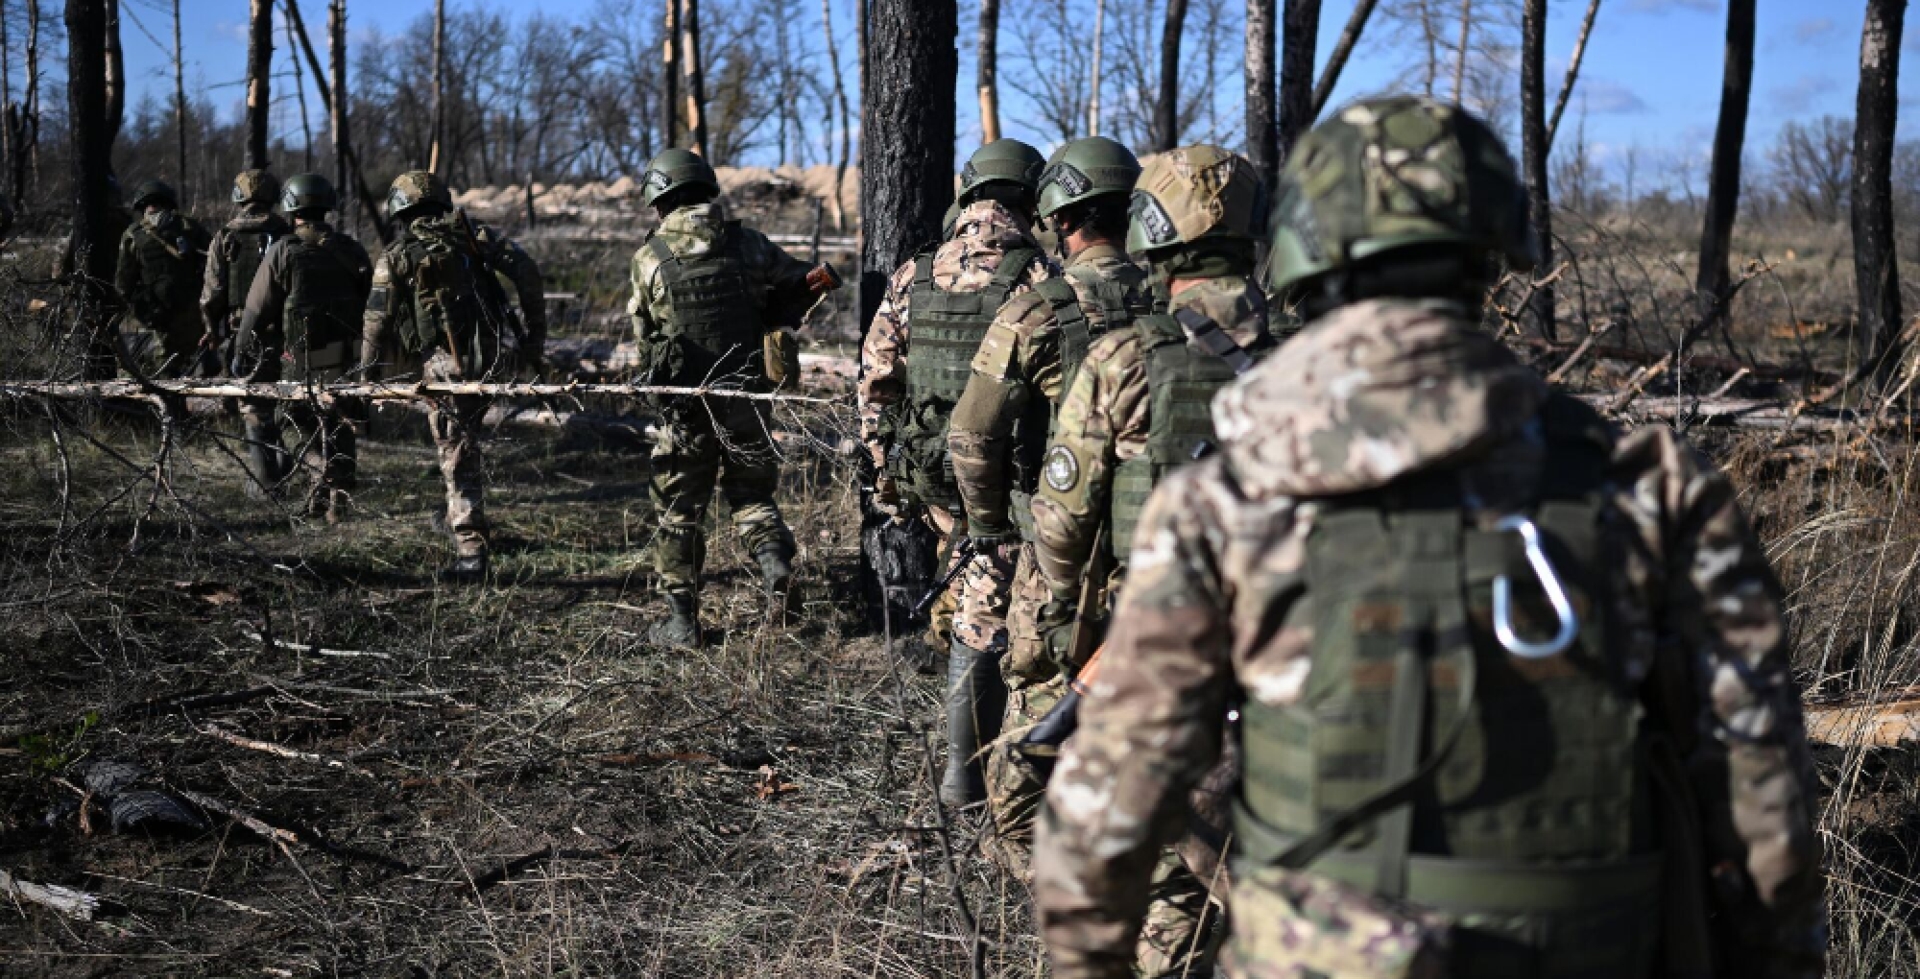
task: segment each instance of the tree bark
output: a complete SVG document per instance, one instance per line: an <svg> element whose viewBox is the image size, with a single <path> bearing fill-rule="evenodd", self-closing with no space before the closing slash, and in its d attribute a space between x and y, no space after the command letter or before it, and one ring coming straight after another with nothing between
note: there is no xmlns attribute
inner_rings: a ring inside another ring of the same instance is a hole
<svg viewBox="0 0 1920 979"><path fill-rule="evenodd" d="M996 78L1000 3L996 0L981 0L978 29L977 49L977 85L983 144L997 141L1001 136Z"/></svg>
<svg viewBox="0 0 1920 979"><path fill-rule="evenodd" d="M822 27L839 115L839 150L831 199L836 231L844 233L846 226L844 208L843 186L849 162L852 120L831 19L831 0L821 0Z"/></svg>
<svg viewBox="0 0 1920 979"><path fill-rule="evenodd" d="M445 132L444 77L445 18L444 14L445 0L435 0L432 31L431 80L431 137L428 170L434 174L444 176L442 169L442 151Z"/></svg>
<svg viewBox="0 0 1920 979"><path fill-rule="evenodd" d="M709 156L708 134L705 116L705 89L700 34L698 0L682 0L682 12L683 62L686 75L687 91L686 95L688 126L694 151L703 157Z"/></svg>
<svg viewBox="0 0 1920 979"><path fill-rule="evenodd" d="M246 167L250 169L267 169L270 164L268 152L270 104L270 82L272 43L271 17L273 0L250 0L250 28L248 54L246 111L247 131Z"/></svg>
<svg viewBox="0 0 1920 979"><path fill-rule="evenodd" d="M110 129L110 138L117 139L124 122L127 85L122 42L120 36L120 15L119 0L106 0L107 21L106 48L106 92L107 96L106 121Z"/></svg>
<svg viewBox="0 0 1920 979"><path fill-rule="evenodd" d="M1851 217L1860 330L1873 340L1868 364L1878 385L1891 378L1901 362L1903 321L1896 251L1892 188L1892 170L1899 100L1898 75L1906 0L1868 0L1860 56L1860 75L1856 104Z"/></svg>
<svg viewBox="0 0 1920 979"><path fill-rule="evenodd" d="M4 172L11 173L12 163L19 148L14 137L14 112L10 80L12 68L10 53L9 23L5 5L0 3L0 166L7 168ZM14 206L18 208L19 202L15 201Z"/></svg>
<svg viewBox="0 0 1920 979"><path fill-rule="evenodd" d="M953 198L953 162L955 135L954 79L957 74L957 5L955 0L869 0L868 47L887 56L870 61L863 103L861 153L862 283L863 331L879 304L887 276L925 245L939 237L944 210Z"/></svg>
<svg viewBox="0 0 1920 979"><path fill-rule="evenodd" d="M1160 74L1154 120L1154 149L1162 153L1176 148L1179 140L1179 100L1180 58L1183 28L1188 5L1187 0L1167 0L1160 54Z"/></svg>
<svg viewBox="0 0 1920 979"><path fill-rule="evenodd" d="M1268 187L1274 187L1280 164L1279 143L1276 132L1276 84L1275 69L1276 47L1276 0L1247 0L1245 12L1246 32L1246 66L1244 74L1247 146L1249 159Z"/></svg>
<svg viewBox="0 0 1920 979"><path fill-rule="evenodd" d="M1278 100L1278 159L1284 160L1294 144L1313 123L1313 88L1321 1L1317 0L1285 0Z"/></svg>
<svg viewBox="0 0 1920 979"><path fill-rule="evenodd" d="M1547 127L1546 141L1550 151L1577 79L1583 60L1585 49L1593 28L1601 0L1590 0L1585 13L1564 80Z"/></svg>
<svg viewBox="0 0 1920 979"><path fill-rule="evenodd" d="M103 304L113 276L116 243L109 240L112 133L107 124L107 66L108 0L67 0L65 17L68 39L68 96L71 157L74 174L71 272L80 278L82 303L78 329L86 345L84 375L90 379L112 377L116 360Z"/></svg>
<svg viewBox="0 0 1920 979"><path fill-rule="evenodd" d="M187 148L188 109L184 87L184 51L182 40L180 0L173 0L172 7L174 56L173 61L175 92L176 145L176 172L184 194L193 184L189 171Z"/></svg>
<svg viewBox="0 0 1920 979"><path fill-rule="evenodd" d="M1722 320L1731 283L1731 234L1737 213L1741 176L1741 163L1751 87L1755 30L1755 0L1729 0L1725 41L1722 91L1711 160L1696 282L1697 321L1682 339L1682 350Z"/></svg>
<svg viewBox="0 0 1920 979"><path fill-rule="evenodd" d="M1317 119L1324 110L1337 83L1376 5L1378 0L1358 0L1315 86L1313 96L1313 117Z"/></svg>
<svg viewBox="0 0 1920 979"><path fill-rule="evenodd" d="M680 0L665 0L666 13L663 49L663 73L664 145L670 148L678 145L681 133L679 86L680 69L678 51L681 40L679 9Z"/></svg>
<svg viewBox="0 0 1920 979"><path fill-rule="evenodd" d="M1472 0L1462 0L1459 37L1458 37L1454 81L1453 101L1457 104L1462 103L1464 96L1464 80L1470 40ZM1539 16L1544 25L1544 9ZM1526 10L1532 11L1531 0Z"/></svg>
<svg viewBox="0 0 1920 979"><path fill-rule="evenodd" d="M1521 64L1521 102L1523 154L1529 193L1530 220L1539 242L1541 265L1536 274L1547 275L1552 263L1551 221L1545 117L1544 60L1547 7L1546 0L1525 0L1523 11ZM1534 289L1528 304L1529 315L1541 336L1549 340L1555 339L1555 316L1553 288L1549 283Z"/></svg>
<svg viewBox="0 0 1920 979"><path fill-rule="evenodd" d="M1100 136L1103 43L1104 35L1104 14L1107 0L1095 0L1095 9L1090 68L1088 113L1088 136Z"/></svg>
<svg viewBox="0 0 1920 979"><path fill-rule="evenodd" d="M289 58L292 68L298 107L300 115L303 139L303 172L313 172L313 139L307 103L305 98L303 73L299 57L294 56ZM285 15L285 32L288 36L290 52L295 43L293 21L291 15ZM286 0L289 11L297 0Z"/></svg>
<svg viewBox="0 0 1920 979"><path fill-rule="evenodd" d="M27 147L26 167L16 160L15 193L16 207L24 198L30 174L32 187L39 189L39 127L41 118L39 38L40 16L39 0L27 0L28 28L26 53L27 89L23 99L23 116Z"/></svg>

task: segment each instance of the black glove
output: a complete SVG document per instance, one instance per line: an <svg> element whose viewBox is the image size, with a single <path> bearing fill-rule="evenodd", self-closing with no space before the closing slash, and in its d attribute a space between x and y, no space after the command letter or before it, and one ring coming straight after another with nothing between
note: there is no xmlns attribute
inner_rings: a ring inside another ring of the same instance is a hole
<svg viewBox="0 0 1920 979"><path fill-rule="evenodd" d="M1018 540L1017 532L1011 527L984 525L969 521L968 535L978 552L990 552Z"/></svg>

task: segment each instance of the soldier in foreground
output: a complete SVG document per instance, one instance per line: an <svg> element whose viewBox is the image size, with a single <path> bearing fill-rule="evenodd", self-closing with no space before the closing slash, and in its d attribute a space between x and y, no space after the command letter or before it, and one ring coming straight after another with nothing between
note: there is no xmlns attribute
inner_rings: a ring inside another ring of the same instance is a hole
<svg viewBox="0 0 1920 979"><path fill-rule="evenodd" d="M170 185L151 179L138 187L131 203L139 217L121 236L114 283L137 322L160 337L164 375L177 377L202 373L200 340L204 332L197 302L202 284L210 236L197 221L178 212L178 198Z"/></svg>
<svg viewBox="0 0 1920 979"><path fill-rule="evenodd" d="M234 340L253 280L271 244L292 233L292 226L273 209L282 191L278 180L266 170L247 170L236 176L231 196L237 213L211 237L199 301L204 331L199 344L204 351L212 351L222 366L234 363ZM241 399L240 405L249 474L248 492L260 494L274 493L286 477L289 460L284 453L273 400Z"/></svg>
<svg viewBox="0 0 1920 979"><path fill-rule="evenodd" d="M248 291L235 342L234 376L257 382L289 380L320 384L340 379L354 367L361 323L373 279L372 259L353 237L332 228L325 218L337 205L336 191L324 177L309 173L289 178L280 199L281 208L293 221L293 232L269 244ZM308 514L336 523L343 517L356 484L357 464L355 418L364 412L364 402L338 400L330 404L283 402L280 411L295 431L315 478L305 506Z"/></svg>
<svg viewBox="0 0 1920 979"><path fill-rule="evenodd" d="M764 340L775 326L796 322L820 295L840 285L830 266L810 266L791 257L757 231L728 218L713 169L696 153L672 148L653 158L643 179L644 200L660 214L661 224L633 256L629 305L649 383L682 386L734 384L756 392L774 389ZM653 555L669 606L669 616L649 630L652 642L687 649L701 644L698 599L705 547L702 525L717 485L728 505L734 527L759 567L769 599L785 602L796 545L774 499L779 475L767 403L736 398L663 398L657 402L664 418L652 456L651 498L659 520Z"/></svg>
<svg viewBox="0 0 1920 979"><path fill-rule="evenodd" d="M1217 147L1196 144L1161 155L1148 166L1135 189L1126 247L1149 261L1156 311L1094 342L1061 406L1033 505L1036 569L1049 595L1035 623L1056 674L1035 696L1049 707L1064 693L1064 680L1083 669L1091 644L1070 645L1075 617L1102 617L1126 575L1124 563L1143 505L1156 482L1202 453L1215 436L1208 409L1215 391L1274 348L1264 293L1253 279L1255 238L1264 216L1260 181L1247 160ZM1150 898L1134 956L1138 975L1207 974L1215 945L1206 912L1213 857L1196 871L1172 848L1161 850L1151 872ZM990 774L1004 831L1015 838L1031 832L1030 819L1045 784L1023 747L1004 742L992 757ZM1108 568L1095 608L1080 608L1085 576ZM1210 819L1218 816L1221 800L1205 796L1195 808Z"/></svg>
<svg viewBox="0 0 1920 979"><path fill-rule="evenodd" d="M519 324L474 225L454 209L446 183L427 171L409 171L396 178L386 199L389 216L399 224L396 238L377 260L363 323L362 366L368 377L411 375L433 381L510 381L524 358L537 363L544 338ZM455 396L434 401L428 418L446 488L445 522L455 542L455 558L441 573L445 581L471 584L483 581L489 569L489 526L484 507L484 466L481 424L492 399L482 396ZM523 309L541 309L544 298L537 292L529 295L522 277L514 278Z"/></svg>
<svg viewBox="0 0 1920 979"><path fill-rule="evenodd" d="M1035 150L1016 140L1002 139L977 149L962 171L956 222L948 238L895 271L863 344L859 396L861 432L877 474L873 498L880 507L897 507L903 519L925 520L949 548L968 532L948 450L948 422L972 375L971 365L1001 305L1058 273L1031 236L1038 178L1045 162ZM966 560L949 635L948 764L939 792L948 805L965 805L985 798L978 752L997 735L1007 695L996 664L1007 643L1006 613L1017 546L1007 539L966 558L954 547L953 561Z"/></svg>
<svg viewBox="0 0 1920 979"><path fill-rule="evenodd" d="M1049 789L1035 854L1036 898L1056 977L1126 977L1157 845L1173 832L1179 799L1217 755L1229 710L1238 707L1245 772L1235 808L1229 975L1269 977L1722 975L1812 977L1822 974L1824 919L1813 781L1776 583L1727 482L1662 425L1618 437L1594 411L1550 388L1479 327L1480 301L1505 264L1525 269L1535 260L1522 188L1496 135L1461 110L1424 99L1362 101L1312 131L1289 157L1277 197L1270 283L1309 318L1305 332L1215 400L1222 452L1163 481L1143 514L1106 658Z"/></svg>

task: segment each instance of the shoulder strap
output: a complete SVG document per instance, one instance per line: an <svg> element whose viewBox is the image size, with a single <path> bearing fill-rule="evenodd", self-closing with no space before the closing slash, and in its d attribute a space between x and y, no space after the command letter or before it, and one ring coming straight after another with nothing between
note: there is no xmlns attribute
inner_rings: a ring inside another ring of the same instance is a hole
<svg viewBox="0 0 1920 979"><path fill-rule="evenodd" d="M1027 268L1039 254L1037 250L1029 247L1022 246L1006 251L989 284L988 289L999 289L1003 294L1011 290L1012 286L1025 274Z"/></svg>
<svg viewBox="0 0 1920 979"><path fill-rule="evenodd" d="M933 271L934 249L927 249L919 253L915 258L915 271L913 282L914 287L928 287L932 285Z"/></svg>
<svg viewBox="0 0 1920 979"><path fill-rule="evenodd" d="M1254 366L1255 360L1228 335L1214 320L1195 309L1184 307L1173 312L1173 317L1191 341L1202 350L1225 361L1236 375L1244 374Z"/></svg>

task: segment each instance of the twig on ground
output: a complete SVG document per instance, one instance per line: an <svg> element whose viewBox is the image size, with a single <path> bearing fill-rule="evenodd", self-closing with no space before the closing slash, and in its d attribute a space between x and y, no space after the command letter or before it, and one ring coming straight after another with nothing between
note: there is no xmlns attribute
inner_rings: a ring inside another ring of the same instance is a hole
<svg viewBox="0 0 1920 979"><path fill-rule="evenodd" d="M100 909L101 899L96 895L57 885L43 885L19 880L6 871L0 869L0 894L16 900L40 905L80 921L92 921Z"/></svg>
<svg viewBox="0 0 1920 979"><path fill-rule="evenodd" d="M204 725L196 729L202 734L241 748L265 753L288 759L302 761L338 770L351 772L370 778L374 777L371 773L342 761L313 753L301 751L269 742L248 738L213 725Z"/></svg>
<svg viewBox="0 0 1920 979"><path fill-rule="evenodd" d="M384 660L392 660L392 655L388 653L373 651L328 649L312 645L277 639L267 639L261 633L247 629L241 629L240 634L250 641L301 653L336 658L374 658Z"/></svg>

